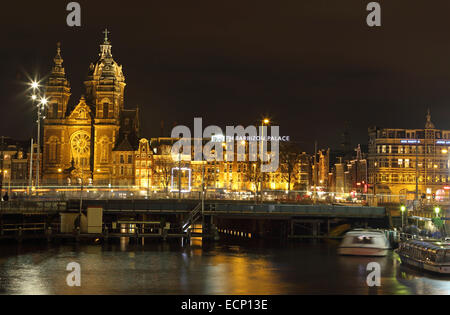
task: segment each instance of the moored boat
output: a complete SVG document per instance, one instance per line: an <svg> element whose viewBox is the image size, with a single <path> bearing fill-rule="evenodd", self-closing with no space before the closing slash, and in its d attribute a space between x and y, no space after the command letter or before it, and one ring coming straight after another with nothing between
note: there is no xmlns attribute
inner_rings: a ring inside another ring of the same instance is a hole
<svg viewBox="0 0 450 315"><path fill-rule="evenodd" d="M450 241L431 241L409 240L399 244L399 247L396 251L400 257L402 264L409 265L422 270L429 271L437 273L450 275Z"/></svg>

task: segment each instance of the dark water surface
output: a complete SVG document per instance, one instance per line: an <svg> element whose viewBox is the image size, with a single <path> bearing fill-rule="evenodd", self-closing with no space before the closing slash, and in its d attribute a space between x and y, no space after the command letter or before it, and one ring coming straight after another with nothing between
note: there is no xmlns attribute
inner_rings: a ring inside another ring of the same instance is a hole
<svg viewBox="0 0 450 315"><path fill-rule="evenodd" d="M222 241L214 244L208 244L198 241L189 246L182 247L179 242L163 243L129 244L124 240L119 243L102 245L94 245L0 244L0 294L450 294L450 277L441 277L419 272L401 265L398 256L392 252L385 258L355 257L341 257L336 254L338 242L309 242L275 243L233 240ZM369 289L366 283L367 274L366 265L373 260L381 264L381 287ZM81 287L68 287L65 279L69 273L65 268L71 261L81 264Z"/></svg>

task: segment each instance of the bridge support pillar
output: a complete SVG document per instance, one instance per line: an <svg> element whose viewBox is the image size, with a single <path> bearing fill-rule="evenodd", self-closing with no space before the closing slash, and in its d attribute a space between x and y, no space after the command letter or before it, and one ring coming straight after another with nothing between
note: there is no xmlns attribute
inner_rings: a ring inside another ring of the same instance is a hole
<svg viewBox="0 0 450 315"><path fill-rule="evenodd" d="M17 237L16 237L18 242L21 243L22 243L22 233L23 235L22 227L19 227L17 231Z"/></svg>
<svg viewBox="0 0 450 315"><path fill-rule="evenodd" d="M50 242L51 240L52 231L51 227L47 227L47 230L46 228L45 233L47 238L47 242Z"/></svg>
<svg viewBox="0 0 450 315"><path fill-rule="evenodd" d="M106 225L103 233L103 238L105 242L108 242L109 240L109 230L107 226Z"/></svg>

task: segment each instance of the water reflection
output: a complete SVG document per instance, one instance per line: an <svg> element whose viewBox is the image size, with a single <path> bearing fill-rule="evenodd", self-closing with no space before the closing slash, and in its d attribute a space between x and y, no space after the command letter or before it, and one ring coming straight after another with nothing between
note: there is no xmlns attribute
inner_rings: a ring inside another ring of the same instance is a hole
<svg viewBox="0 0 450 315"><path fill-rule="evenodd" d="M401 265L397 255L392 252L386 257L375 258L365 257L346 257L336 255L337 242L270 243L253 240L238 241L232 240L211 243L192 240L190 244L181 244L178 240L163 242L148 240L143 244L124 238L121 242L99 245L63 245L57 246L24 244L20 246L0 245L2 249L0 256L0 293L13 294L450 294L450 279L423 273ZM72 260L81 264L82 284L80 288L71 288L66 285L67 272L66 267ZM381 288L369 288L366 283L367 271L367 264L374 261L381 265Z"/></svg>

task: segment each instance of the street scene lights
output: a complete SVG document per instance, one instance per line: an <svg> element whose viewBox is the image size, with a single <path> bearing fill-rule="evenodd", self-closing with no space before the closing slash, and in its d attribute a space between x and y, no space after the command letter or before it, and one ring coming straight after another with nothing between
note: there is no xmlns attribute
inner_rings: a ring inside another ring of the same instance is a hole
<svg viewBox="0 0 450 315"><path fill-rule="evenodd" d="M404 226L404 214L406 210L406 206L405 205L401 205L400 210L401 210L402 226L402 230Z"/></svg>
<svg viewBox="0 0 450 315"><path fill-rule="evenodd" d="M41 120L46 118L41 114L45 109L48 103L48 99L44 96L41 96L39 88L40 86L38 81L35 80L30 83L30 85L33 91L31 98L33 102L33 107L36 106L37 110L37 142L36 173L36 177L35 186L38 187L39 185L40 159L40 124ZM33 160L32 156L33 150L33 146L31 146L30 171L30 177L29 182L30 188L32 185L32 174L33 164L32 166ZM39 102L36 104L37 100Z"/></svg>
<svg viewBox="0 0 450 315"><path fill-rule="evenodd" d="M35 90L39 88L39 85L37 81L32 81L30 84L33 90Z"/></svg>
<svg viewBox="0 0 450 315"><path fill-rule="evenodd" d="M440 207L436 206L435 208L434 206L434 211L437 217L439 216L440 211Z"/></svg>
<svg viewBox="0 0 450 315"><path fill-rule="evenodd" d="M264 149L264 128L262 128L261 131L261 135L260 152L260 156L261 160L264 160L264 158L261 154L265 154ZM263 172L261 175L261 181L260 185L261 185L260 189L261 197L261 201L262 203L263 196L264 184L263 186L264 178L265 174ZM268 118L264 118L262 121L262 126L268 126L270 123L270 119Z"/></svg>
<svg viewBox="0 0 450 315"><path fill-rule="evenodd" d="M37 126L38 130L37 131L37 155L36 176L36 187L39 187L39 182L40 162L40 129L41 129L40 125L41 119L45 119L46 118L42 116L42 111L44 111L46 106L48 102L47 98L43 97L39 100L41 101L38 103L37 111L38 115Z"/></svg>

